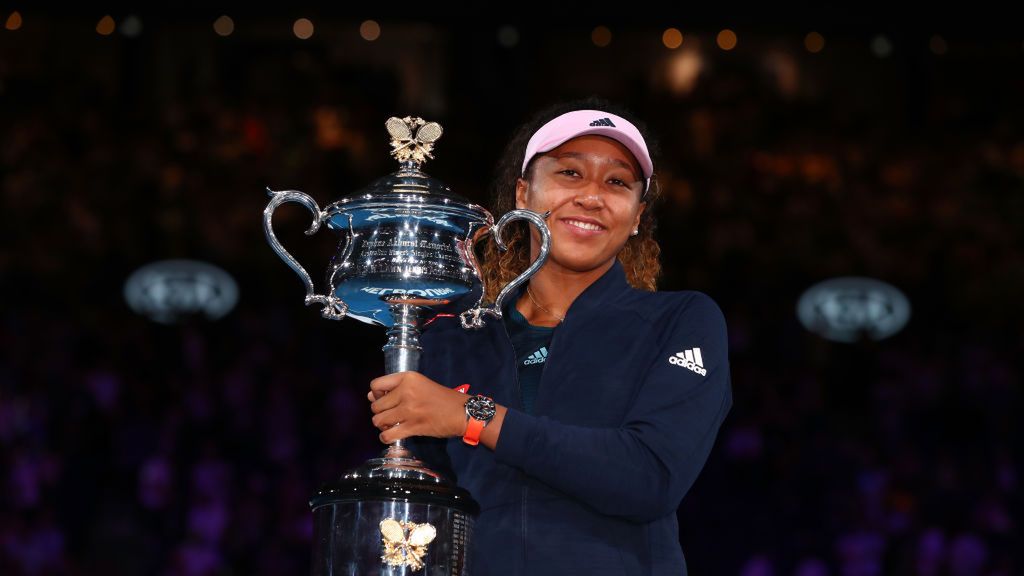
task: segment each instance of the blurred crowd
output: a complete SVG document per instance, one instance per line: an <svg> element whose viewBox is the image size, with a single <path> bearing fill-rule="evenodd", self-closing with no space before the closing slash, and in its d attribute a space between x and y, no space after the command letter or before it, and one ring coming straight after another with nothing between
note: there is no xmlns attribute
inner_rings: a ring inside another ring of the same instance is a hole
<svg viewBox="0 0 1024 576"><path fill-rule="evenodd" d="M184 91L170 99L132 93L126 68L109 78L51 70L45 57L6 75L0 97L0 209L5 214L0 272L8 302L0 326L0 574L153 574L164 576L303 573L308 571L312 522L307 500L317 486L380 451L364 395L370 379L382 373L383 330L349 321L331 324L301 305L301 282L273 255L260 230L266 187L303 189L325 204L391 171L382 120L395 113L395 98L379 97L380 76L339 69L316 53L280 61L246 60L256 83L276 73L308 90ZM1019 78L981 78L974 60L897 80L881 76L861 91L893 94L864 107L849 93L782 96L749 65L722 66L703 76L686 96L624 93L612 82L603 95L624 101L651 123L664 147L659 232L666 270L662 290L701 289L717 300L728 321L735 404L703 473L680 507L681 538L691 573L760 576L1010 576L1024 573L1021 482L1024 255L1024 125ZM797 297L812 283L842 274L877 277L904 290L914 309L905 331L883 341L836 345L804 331L793 314ZM122 283L133 270L153 260L184 257L212 262L233 274L242 291L238 307L221 321L159 326L131 312L122 301ZM512 126L554 95L540 86L497 128L454 118L484 114L488 103L444 113L469 134L448 136L451 158L473 158L474 169L459 174L454 160L431 172L480 202L498 151ZM319 282L334 245L330 239L302 237L310 215L299 207L278 210L279 235ZM480 151L472 143L495 139Z"/></svg>

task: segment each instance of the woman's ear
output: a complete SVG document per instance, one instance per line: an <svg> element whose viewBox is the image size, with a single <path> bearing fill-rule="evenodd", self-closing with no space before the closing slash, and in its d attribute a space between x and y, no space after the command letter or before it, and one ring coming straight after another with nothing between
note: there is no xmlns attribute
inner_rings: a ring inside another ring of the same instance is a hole
<svg viewBox="0 0 1024 576"><path fill-rule="evenodd" d="M528 187L527 181L520 177L521 178L517 178L516 187L516 208L521 209L527 207L526 195Z"/></svg>
<svg viewBox="0 0 1024 576"><path fill-rule="evenodd" d="M647 202L640 202L639 206L639 210L635 216L633 229L635 230L638 229L641 220L641 216L647 206Z"/></svg>

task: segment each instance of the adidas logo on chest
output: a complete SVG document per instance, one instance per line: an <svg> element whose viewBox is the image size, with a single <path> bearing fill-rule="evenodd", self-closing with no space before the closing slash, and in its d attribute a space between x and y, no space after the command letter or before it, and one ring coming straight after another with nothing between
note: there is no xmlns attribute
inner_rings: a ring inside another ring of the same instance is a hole
<svg viewBox="0 0 1024 576"><path fill-rule="evenodd" d="M674 356L670 356L668 360L670 364L683 367L703 376L706 376L707 372L704 367L700 347L677 352Z"/></svg>
<svg viewBox="0 0 1024 576"><path fill-rule="evenodd" d="M528 365L544 363L546 360L548 355L548 351L546 347L542 346L542 347L529 356L523 363L524 365Z"/></svg>

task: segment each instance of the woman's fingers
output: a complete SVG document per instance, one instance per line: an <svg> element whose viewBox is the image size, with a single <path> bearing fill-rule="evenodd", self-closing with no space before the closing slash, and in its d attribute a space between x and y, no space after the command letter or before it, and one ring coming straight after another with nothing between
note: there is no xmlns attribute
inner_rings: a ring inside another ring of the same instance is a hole
<svg viewBox="0 0 1024 576"><path fill-rule="evenodd" d="M376 414L380 413L395 407L401 403L403 395L401 390L395 390L390 393L384 394L371 403L371 411Z"/></svg>
<svg viewBox="0 0 1024 576"><path fill-rule="evenodd" d="M403 412L400 408L395 408L374 415L372 419L373 425L379 429L385 431L393 427L397 423L402 422Z"/></svg>
<svg viewBox="0 0 1024 576"><path fill-rule="evenodd" d="M399 387L407 373L402 372L384 376L371 381L371 394L374 399L371 404L371 410L375 415L372 419L373 425L382 430L386 430L408 418L409 408L408 403L403 404L403 400L407 400L407 395L404 388Z"/></svg>
<svg viewBox="0 0 1024 576"><path fill-rule="evenodd" d="M399 372L395 373L389 374L371 380L370 387L371 391L378 394L378 396L393 389L399 385L408 372Z"/></svg>
<svg viewBox="0 0 1024 576"><path fill-rule="evenodd" d="M384 430L378 435L381 442L386 444L412 436L421 435L417 430L417 426L413 422L405 421L399 421L397 425L392 425Z"/></svg>

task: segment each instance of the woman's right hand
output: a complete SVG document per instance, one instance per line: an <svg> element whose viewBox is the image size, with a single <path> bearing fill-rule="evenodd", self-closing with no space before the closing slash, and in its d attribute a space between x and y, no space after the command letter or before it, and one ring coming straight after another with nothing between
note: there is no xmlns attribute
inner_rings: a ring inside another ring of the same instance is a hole
<svg viewBox="0 0 1024 576"><path fill-rule="evenodd" d="M371 389L367 396L374 414L373 424L382 431L380 437L382 442L387 443L410 436L429 436L442 438L462 435L466 430L465 394L445 386L415 371L404 371L379 377L371 381Z"/></svg>

